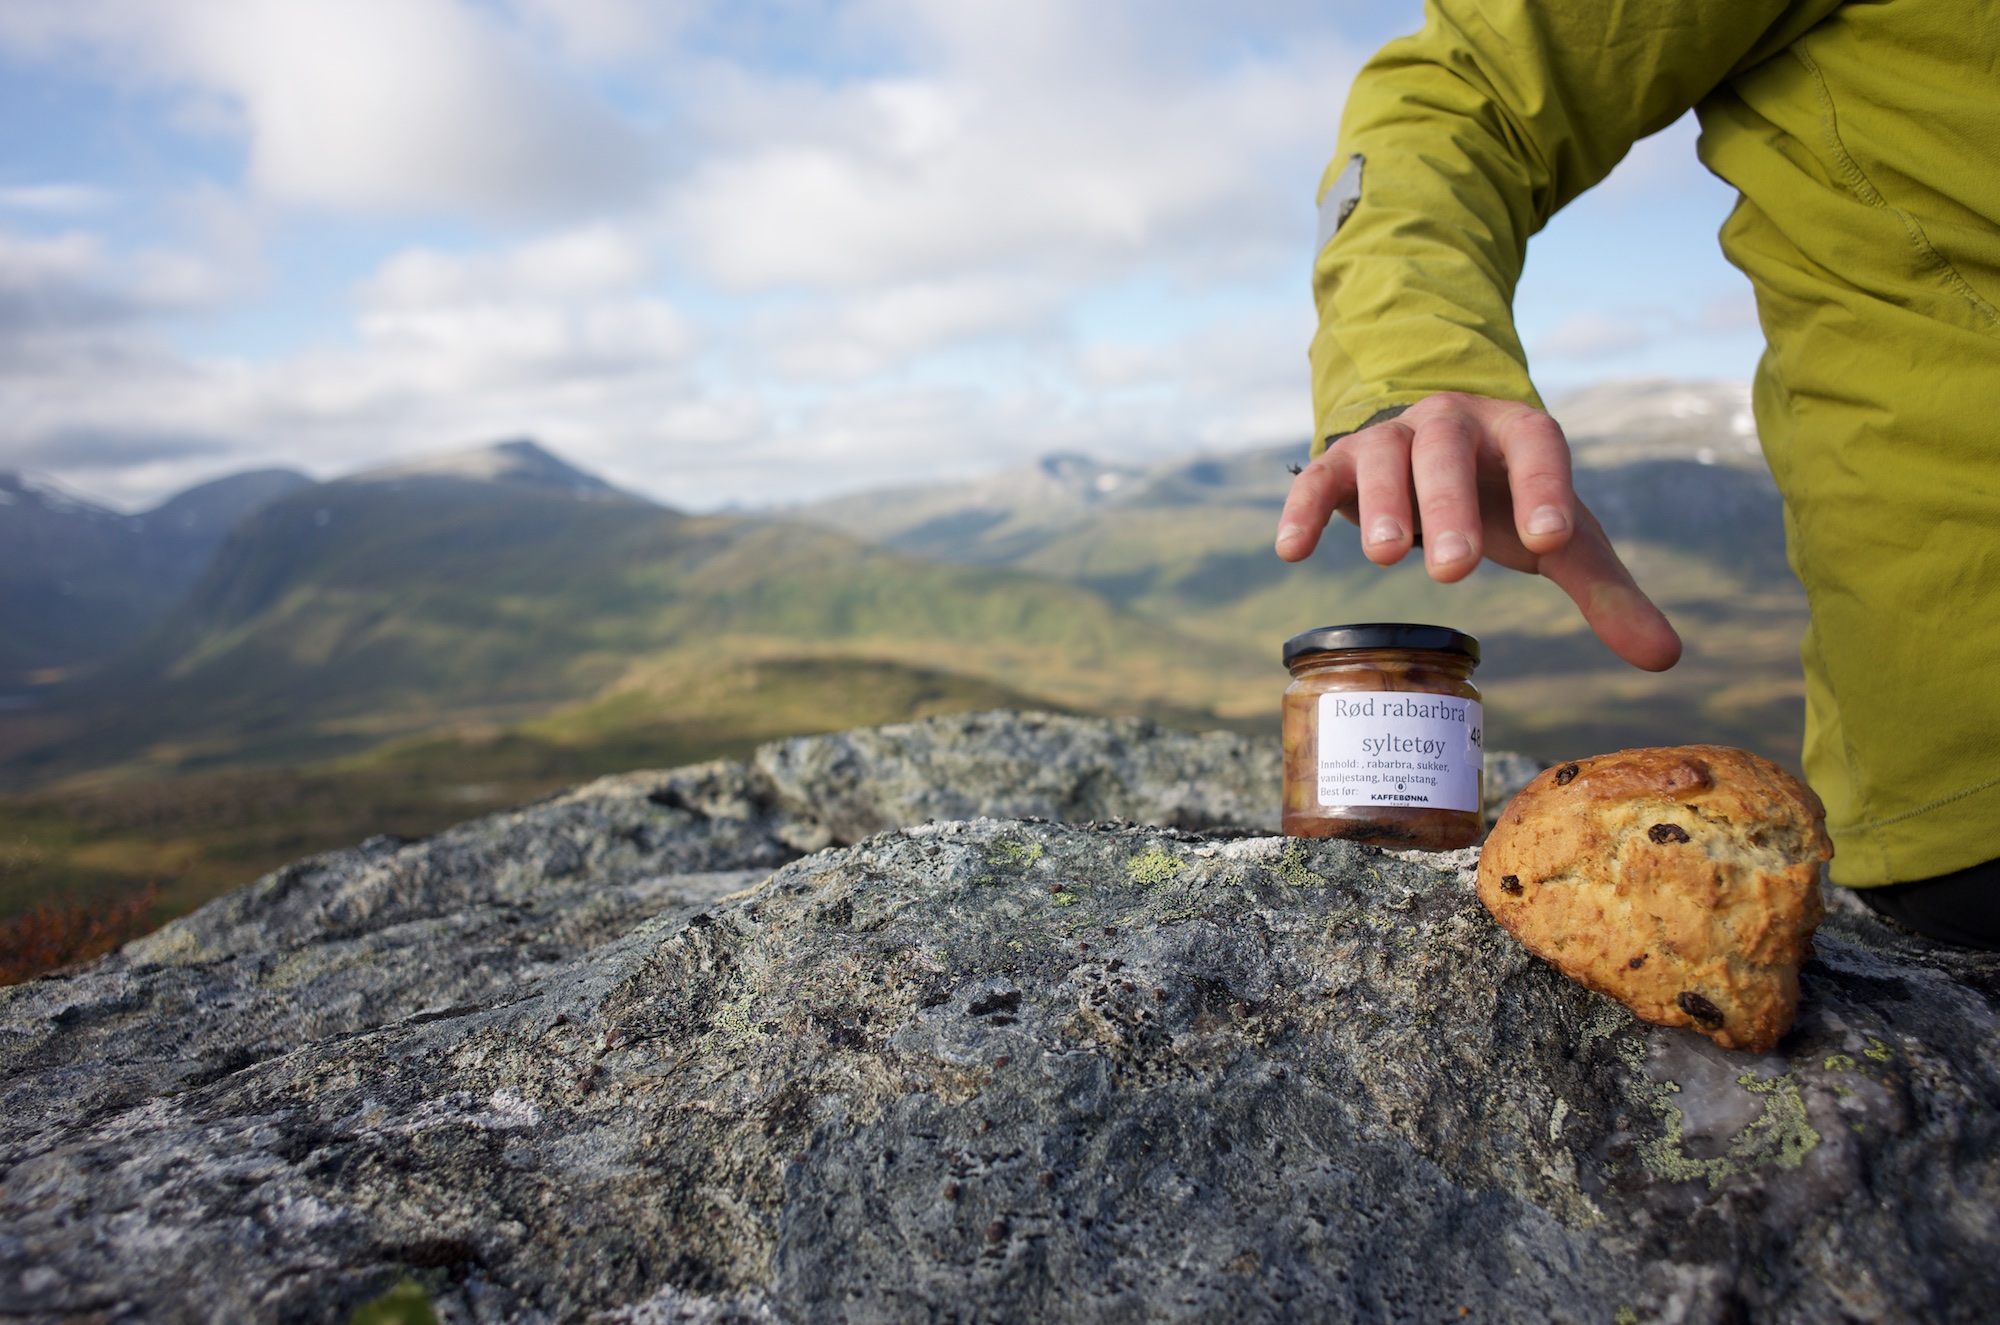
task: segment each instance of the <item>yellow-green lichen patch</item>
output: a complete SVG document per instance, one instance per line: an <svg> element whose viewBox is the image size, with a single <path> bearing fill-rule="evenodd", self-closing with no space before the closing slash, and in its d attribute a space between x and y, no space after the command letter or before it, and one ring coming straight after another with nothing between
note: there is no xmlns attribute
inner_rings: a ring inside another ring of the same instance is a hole
<svg viewBox="0 0 2000 1325"><path fill-rule="evenodd" d="M1807 1154L1821 1142L1820 1134L1811 1126L1801 1092L1789 1073L1769 1080L1760 1080L1748 1072L1737 1081L1752 1093L1765 1097L1765 1113L1731 1141L1730 1155L1749 1161L1745 1167L1756 1167L1768 1162L1787 1169L1799 1168Z"/></svg>
<svg viewBox="0 0 2000 1325"><path fill-rule="evenodd" d="M1301 842L1296 841L1289 843L1284 854L1274 869L1281 879L1290 886L1299 887L1322 886L1326 881L1305 866L1307 847Z"/></svg>
<svg viewBox="0 0 2000 1325"><path fill-rule="evenodd" d="M1869 1036L1869 1046L1864 1052L1864 1056L1872 1060L1885 1063L1892 1061L1894 1056L1893 1052L1887 1044L1877 1037Z"/></svg>
<svg viewBox="0 0 2000 1325"><path fill-rule="evenodd" d="M1664 1181L1706 1180L1712 1190L1728 1178L1769 1166L1796 1169L1823 1138L1810 1124L1801 1092L1789 1073L1765 1081L1748 1072L1737 1078L1737 1084L1765 1101L1762 1113L1732 1138L1723 1156L1698 1159L1687 1152L1684 1133L1685 1115L1670 1099L1682 1090L1676 1082L1642 1083L1639 1093L1664 1124L1662 1135L1639 1145L1638 1154L1648 1171Z"/></svg>
<svg viewBox="0 0 2000 1325"><path fill-rule="evenodd" d="M1183 861L1156 846L1128 862L1126 867L1128 879L1133 885L1144 887L1154 887L1170 882L1184 868Z"/></svg>
<svg viewBox="0 0 2000 1325"><path fill-rule="evenodd" d="M1599 996L1594 1007L1582 1026L1582 1040L1587 1045L1599 1039L1607 1039L1634 1020L1630 1013L1619 1004L1607 997Z"/></svg>
<svg viewBox="0 0 2000 1325"><path fill-rule="evenodd" d="M995 863L1006 868L1024 871L1042 858L1045 849L1040 842L1024 842L1003 840L993 844L990 854Z"/></svg>
<svg viewBox="0 0 2000 1325"><path fill-rule="evenodd" d="M757 999L756 993L747 991L726 1005L716 1014L711 1031L703 1039L704 1048L722 1047L729 1048L765 1041L772 1037L751 1018Z"/></svg>
<svg viewBox="0 0 2000 1325"><path fill-rule="evenodd" d="M413 1280L406 1279L384 1294L356 1308L349 1318L349 1325L436 1325L437 1319L429 1296L422 1285Z"/></svg>
<svg viewBox="0 0 2000 1325"><path fill-rule="evenodd" d="M1856 1070L1855 1060L1851 1056L1844 1054L1835 1054L1828 1056L1824 1061L1823 1066L1826 1071L1835 1071L1852 1072Z"/></svg>

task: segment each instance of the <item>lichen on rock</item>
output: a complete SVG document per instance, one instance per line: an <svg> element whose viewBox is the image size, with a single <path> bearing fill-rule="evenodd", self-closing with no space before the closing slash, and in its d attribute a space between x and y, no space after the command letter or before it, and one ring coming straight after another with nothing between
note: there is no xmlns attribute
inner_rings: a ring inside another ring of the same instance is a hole
<svg viewBox="0 0 2000 1325"><path fill-rule="evenodd" d="M2000 1287L1999 961L1940 950L1838 905L1809 967L1800 1024L1772 1055L1731 1054L1687 1032L1646 1026L1527 955L1492 923L1469 889L1469 853L1440 857L1256 836L1254 744L1075 719L982 714L768 748L751 762L624 776L438 836L303 861L91 967L0 992L0 1310L15 1318L342 1320L405 1283L421 1284L444 1321L1281 1320L1973 1320Z"/></svg>

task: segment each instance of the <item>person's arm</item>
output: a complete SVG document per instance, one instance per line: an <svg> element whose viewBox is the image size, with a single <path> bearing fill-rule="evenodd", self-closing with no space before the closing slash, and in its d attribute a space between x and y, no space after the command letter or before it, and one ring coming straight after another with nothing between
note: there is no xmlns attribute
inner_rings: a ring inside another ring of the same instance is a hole
<svg viewBox="0 0 2000 1325"><path fill-rule="evenodd" d="M1510 309L1529 239L1563 205L1607 175L1635 140L1670 124L1731 72L1781 50L1840 0L1429 0L1424 31L1386 46L1358 76L1343 119L1340 147L1323 183L1322 244L1313 276L1320 323L1311 348L1317 457L1295 486L1280 527L1277 551L1289 561L1307 556L1334 510L1361 525L1366 554L1385 565L1405 556L1422 528L1428 569L1439 580L1461 579L1484 556L1559 582L1610 646L1638 666L1660 669L1678 659L1679 639L1637 587L1571 489L1567 447L1532 385Z"/></svg>

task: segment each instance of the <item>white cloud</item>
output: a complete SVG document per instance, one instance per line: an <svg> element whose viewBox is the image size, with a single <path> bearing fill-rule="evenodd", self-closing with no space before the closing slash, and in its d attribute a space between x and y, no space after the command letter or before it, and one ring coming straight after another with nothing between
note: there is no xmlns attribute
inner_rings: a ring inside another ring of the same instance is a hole
<svg viewBox="0 0 2000 1325"><path fill-rule="evenodd" d="M399 254L360 289L361 310L355 324L362 347L293 369L371 383L393 394L410 389L435 394L501 391L527 383L568 385L581 389L627 374L663 373L694 350L698 337L693 327L667 303L636 288L651 266L646 248L611 227L596 226L535 240L498 253L461 257L425 249Z"/></svg>
<svg viewBox="0 0 2000 1325"><path fill-rule="evenodd" d="M677 33L700 17L701 4L672 0L509 0L509 7L532 33L552 38L567 55L584 62L617 63L657 57Z"/></svg>
<svg viewBox="0 0 2000 1325"><path fill-rule="evenodd" d="M132 326L167 316L210 308L232 287L226 276L198 255L160 249L117 256L95 233L73 230L40 237L0 231L0 344L7 345L10 362L0 376L21 372L24 357L47 367L94 343L100 352Z"/></svg>
<svg viewBox="0 0 2000 1325"><path fill-rule="evenodd" d="M614 233L596 228L463 259L431 250L397 255L362 290L352 346L301 353L260 370L261 405L272 423L337 430L365 420L409 440L454 429L466 435L516 433L548 425L574 433L580 421L614 422L665 395L685 393L685 364L701 343L698 331L672 304L636 286L645 269L644 253Z"/></svg>
<svg viewBox="0 0 2000 1325"><path fill-rule="evenodd" d="M654 261L649 245L631 233L608 225L593 225L536 238L495 254L462 255L431 249L411 249L395 256L358 288L364 304L402 306L464 301L496 296L562 297L599 294L629 288L650 274Z"/></svg>
<svg viewBox="0 0 2000 1325"><path fill-rule="evenodd" d="M1305 276L1315 185L1359 51L1340 38L1324 4L1263 0L1236 9L1131 0L875 0L769 7L611 0L11 0L0 8L0 47L66 63L172 103L174 129L241 152L242 179L196 238L134 256L91 236L44 236L15 265L78 299L63 371L0 364L0 464L32 462L98 495L134 501L241 464L291 462L327 474L492 437L533 434L615 479L684 503L764 502L1009 464L1055 448L1136 457L1305 436ZM187 313L244 298L265 243L301 218L338 235L406 233L345 278L340 314L268 353L246 334L239 353L169 349ZM1083 312L1140 285L1175 314L1152 326ZM447 221L418 241L408 213ZM87 322L84 295L112 299Z"/></svg>
<svg viewBox="0 0 2000 1325"><path fill-rule="evenodd" d="M684 448L690 453L724 453L752 445L770 433L771 417L763 402L745 393L718 398L701 398L671 402L648 422L652 432L669 447ZM656 484L663 476L659 466L644 466Z"/></svg>
<svg viewBox="0 0 2000 1325"><path fill-rule="evenodd" d="M1189 449L1221 449L1307 439L1312 425L1303 348L1312 331L1311 314L1302 302L1297 308L1215 315L1191 331L1153 339L1100 340L1081 348L1076 375L1087 410L1105 416L1101 427L1120 427L1131 436L1121 447L1095 447L1104 454L1137 460Z"/></svg>
<svg viewBox="0 0 2000 1325"><path fill-rule="evenodd" d="M69 233L49 238L14 236L0 233L0 290L25 292L31 289L80 285L101 275L105 266L102 244L96 236L81 232Z"/></svg>
<svg viewBox="0 0 2000 1325"><path fill-rule="evenodd" d="M216 358L191 360L168 349L155 330L162 301L199 282L170 259L137 264L114 284L117 265L91 235L29 240L0 236L0 343L8 350L0 378L0 462L55 472L106 498L140 500L220 468L283 461L330 473L424 449L532 430L582 443L579 454L595 454L586 433L628 438L645 430L630 422L656 413L662 396L686 395L685 364L699 343L696 329L667 302L636 287L645 255L613 232L591 228L465 259L427 250L397 255L360 292L349 345L310 349L261 363Z"/></svg>
<svg viewBox="0 0 2000 1325"><path fill-rule="evenodd" d="M1118 267L1303 245L1311 193L1359 53L1322 33L1300 36L1276 54L1220 59L1214 49L1156 50L1148 12L1136 6L969 2L877 4L867 11L927 56L923 73L811 86L721 77L703 98L702 122L721 146L674 189L669 212L708 276L737 287L861 285L1026 262L1045 272L1104 281Z"/></svg>
<svg viewBox="0 0 2000 1325"><path fill-rule="evenodd" d="M196 120L211 127L234 125L248 138L248 182L264 198L299 206L386 213L416 212L503 217L573 214L642 197L652 174L649 150L638 135L594 97L562 78L524 40L457 0L77 0L21 0L0 22L0 44L26 53L82 49L129 80L188 93ZM217 96L232 109L218 115Z"/></svg>
<svg viewBox="0 0 2000 1325"><path fill-rule="evenodd" d="M0 209L18 212L51 215L80 216L106 211L116 203L116 197L110 191L92 186L72 183L43 183L0 188Z"/></svg>
<svg viewBox="0 0 2000 1325"><path fill-rule="evenodd" d="M1754 294L1747 290L1729 296L1712 300L1703 306L1695 322L1701 331L1726 333L1760 329L1761 324Z"/></svg>
<svg viewBox="0 0 2000 1325"><path fill-rule="evenodd" d="M646 184L647 155L634 135L599 105L544 75L527 53L448 0L266 0L214 6L190 34L194 66L244 100L252 131L251 176L261 190L282 201L376 210L469 210L507 215L566 212L636 197Z"/></svg>
<svg viewBox="0 0 2000 1325"><path fill-rule="evenodd" d="M1537 359L1572 360L1591 360L1608 358L1640 349L1654 339L1654 331L1639 317L1614 317L1596 312L1583 312L1565 318L1534 343L1531 354Z"/></svg>
<svg viewBox="0 0 2000 1325"><path fill-rule="evenodd" d="M755 320L747 348L765 359L769 369L790 381L855 381L898 371L928 354L965 343L992 339L1041 340L1060 335L1066 303L1072 292L1047 279L971 276L869 289L860 293L826 295L788 303Z"/></svg>

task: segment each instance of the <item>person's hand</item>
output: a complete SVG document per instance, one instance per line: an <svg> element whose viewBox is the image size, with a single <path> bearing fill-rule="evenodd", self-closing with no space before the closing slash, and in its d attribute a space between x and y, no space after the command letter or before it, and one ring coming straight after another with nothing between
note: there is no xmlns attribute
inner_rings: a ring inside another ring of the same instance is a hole
<svg viewBox="0 0 2000 1325"><path fill-rule="evenodd" d="M1401 561L1420 536L1427 571L1437 582L1454 582L1471 573L1483 556L1505 567L1547 577L1568 593L1598 637L1625 661L1648 671L1666 670L1681 657L1681 641L1662 613L1640 589L1572 488L1568 445L1554 419L1528 405L1455 393L1431 396L1399 416L1340 438L1296 477L1280 519L1275 549L1282 560L1299 561L1310 555L1335 511L1360 528L1364 555L1383 567Z"/></svg>

